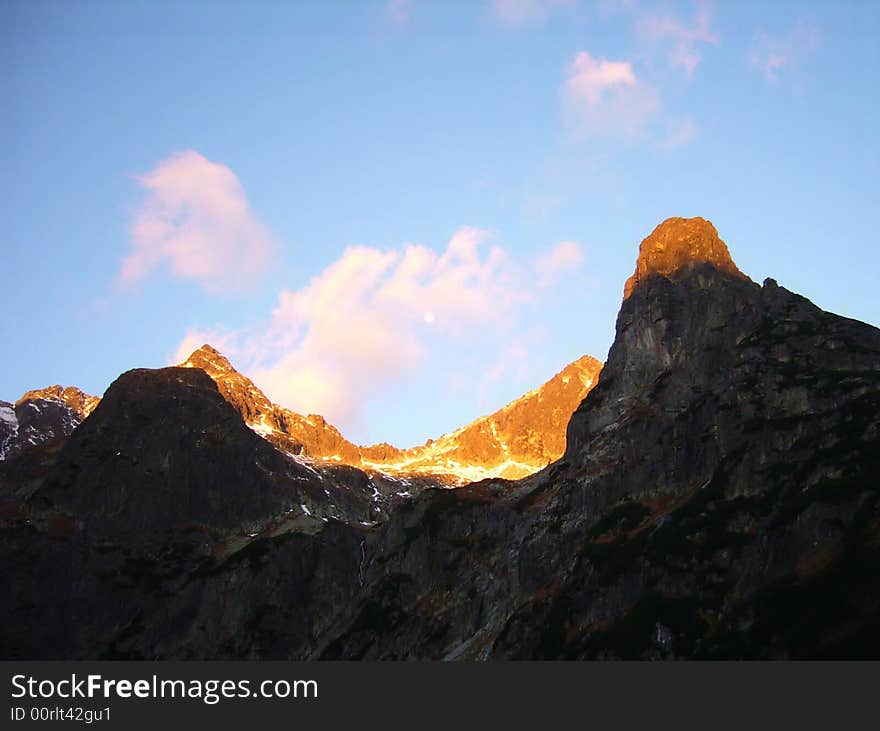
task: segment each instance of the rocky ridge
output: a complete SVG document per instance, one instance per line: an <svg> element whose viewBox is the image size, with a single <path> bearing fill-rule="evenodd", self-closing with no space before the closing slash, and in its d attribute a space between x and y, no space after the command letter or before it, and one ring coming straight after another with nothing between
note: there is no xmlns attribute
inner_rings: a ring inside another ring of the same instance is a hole
<svg viewBox="0 0 880 731"><path fill-rule="evenodd" d="M392 505L385 520L366 526L353 519L312 519L289 505L321 487L284 455L259 439L198 368L125 373L56 456L0 462L0 542L4 581L0 586L0 644L8 657L46 658L505 659L880 658L880 488L880 330L824 311L769 279L762 285L687 253L688 235L677 235L675 220L663 225L680 267L658 270L641 260L643 275L627 292L617 320L616 337L598 382L570 420L564 457L523 481L487 480L454 489L431 489ZM685 220L719 252L711 223Z"/></svg>
<svg viewBox="0 0 880 731"><path fill-rule="evenodd" d="M85 393L78 388L55 385L47 388L28 391L13 404L0 401L0 460L14 457L42 444L65 439L93 410L100 399Z"/></svg>
<svg viewBox="0 0 880 731"><path fill-rule="evenodd" d="M486 482L442 494L428 492L401 510L368 544L367 584L310 656L326 658L569 659L880 657L880 590L873 578L880 567L880 492L876 478L880 452L880 330L824 311L769 279L761 287L729 267L727 249L707 221L671 219L642 244L637 282L626 288L614 342L597 384L571 419L565 456L547 469L514 485ZM673 242L666 255L679 266L655 267L652 251ZM715 253L708 261L703 247L688 255L693 241Z"/></svg>
<svg viewBox="0 0 880 731"><path fill-rule="evenodd" d="M225 398L237 408L248 425L282 450L319 460L336 462L395 476L427 475L451 484L461 484L491 477L518 478L534 472L561 456L565 447L565 428L571 414L596 381L602 364L588 355L576 360L543 385L493 413L424 445L402 449L386 443L368 446L354 445L320 415L303 416L272 403L252 381L239 373L219 351L206 344L199 348L181 366L201 369L214 379Z"/></svg>
<svg viewBox="0 0 880 731"><path fill-rule="evenodd" d="M301 415L274 403L249 379L237 371L223 354L207 344L194 351L179 367L202 369L213 379L223 397L233 405L250 428L283 452L319 463L346 465L395 479L418 489L428 484L458 485L491 477L518 478L537 471L562 455L565 447L565 430L569 417L597 379L602 363L586 355L575 361L543 385L487 416L420 446L402 449L386 443L362 447L349 441L319 414ZM15 455L38 444L69 436L101 400L73 387L54 386L27 392L17 403L13 414L0 410L0 459Z"/></svg>

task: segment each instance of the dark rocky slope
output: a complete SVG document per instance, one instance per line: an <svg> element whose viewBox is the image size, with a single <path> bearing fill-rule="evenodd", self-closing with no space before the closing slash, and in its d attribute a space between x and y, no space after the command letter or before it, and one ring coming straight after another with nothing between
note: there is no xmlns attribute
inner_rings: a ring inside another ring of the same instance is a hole
<svg viewBox="0 0 880 731"><path fill-rule="evenodd" d="M383 517L400 485L380 482L346 465L317 467L286 456L245 426L238 412L222 397L213 381L200 369L132 370L117 379L93 413L64 443L45 444L0 464L0 557L0 644L5 658L276 656L287 654L318 632L314 628L355 590L364 529ZM312 592L311 582L319 581L321 590ZM346 576L337 584L325 577Z"/></svg>
<svg viewBox="0 0 880 731"><path fill-rule="evenodd" d="M880 330L825 312L769 280L759 287L737 270L711 224L700 219L669 219L645 240L617 320L617 335L598 383L571 419L564 458L520 482L489 480L453 490L429 489L414 499L388 502L388 519L370 528L361 524L356 488L338 519L318 514L321 490L334 488L257 438L199 369L172 369L126 373L63 448L47 446L0 466L1 517L0 642L5 657L364 658L587 658L880 657L880 494Z"/></svg>
<svg viewBox="0 0 880 731"><path fill-rule="evenodd" d="M571 420L564 459L519 484L479 483L454 492L424 494L373 537L368 552L367 585L351 611L340 617L316 656L328 658L440 658L880 657L880 518L877 474L880 462L880 330L823 311L768 279L761 288L737 272L712 225L700 219L670 219L643 242L635 284L630 286L617 320L617 335L598 383ZM658 268L652 256L660 239L663 257ZM688 259L690 250L711 252ZM667 267L671 247L676 265Z"/></svg>

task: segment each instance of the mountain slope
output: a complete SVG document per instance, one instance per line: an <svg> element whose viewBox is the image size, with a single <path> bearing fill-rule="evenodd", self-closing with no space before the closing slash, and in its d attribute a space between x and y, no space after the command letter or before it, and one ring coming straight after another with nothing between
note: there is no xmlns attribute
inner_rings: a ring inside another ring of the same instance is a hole
<svg viewBox="0 0 880 731"><path fill-rule="evenodd" d="M319 414L303 416L271 402L251 380L237 371L223 354L206 344L192 353L180 367L202 369L213 379L224 398L234 406L248 426L283 452L324 463L348 465L407 483L417 489L439 481L452 485L493 477L515 479L537 471L562 455L565 447L565 428L571 414L595 383L602 364L587 355L570 364L548 382L495 412L422 446L403 449L387 444L361 446L353 444ZM0 411L0 459L13 456L42 443L66 437L93 411L100 400L73 387L54 386L25 393L10 414L9 406Z"/></svg>
<svg viewBox="0 0 880 731"><path fill-rule="evenodd" d="M514 487L484 483L441 494L428 492L396 514L369 542L367 581L358 601L342 613L314 656L328 658L471 658L880 657L880 496L876 476L880 458L880 336L878 329L823 311L768 279L761 288L730 267L727 251L711 224L701 219L669 219L643 242L634 282L627 286L614 342L598 382L571 420L564 459Z"/></svg>
<svg viewBox="0 0 880 731"><path fill-rule="evenodd" d="M578 406L597 380L602 364L589 356L584 356L569 365L543 385L496 411L421 447L404 450L391 450L378 454L379 447L361 449L362 463L369 467L397 472L416 472L453 475L464 481L474 481L494 477L516 479L535 472L561 456L565 448L565 429L572 412Z"/></svg>
<svg viewBox="0 0 880 731"><path fill-rule="evenodd" d="M96 406L99 399L83 392L79 388L56 385L47 388L28 391L14 405L0 401L0 460L17 456L37 446L68 437Z"/></svg>
<svg viewBox="0 0 880 731"><path fill-rule="evenodd" d="M488 416L481 417L468 425L421 446L403 450L388 444L358 446L345 439L338 430L319 415L303 416L272 403L249 379L237 372L222 354L207 344L196 350L181 366L201 369L214 379L225 398L236 407L248 425L282 450L320 460L333 461L391 475L431 475L453 483L462 483L492 477L518 478L536 471L562 455L565 447L565 428L571 414L594 384L602 364L588 355L578 359L543 385Z"/></svg>
<svg viewBox="0 0 880 731"><path fill-rule="evenodd" d="M487 480L453 489L428 489L411 499L391 501L386 520L365 525L354 515L314 517L289 505L329 487L309 473L302 455L286 456L256 437L198 368L125 373L57 455L0 462L0 644L9 658L541 659L806 658L880 658L880 391L880 329L826 312L768 279L760 287L737 270L712 224L701 219L668 219L646 238L618 316L615 340L597 383L570 420L564 457L523 481Z"/></svg>

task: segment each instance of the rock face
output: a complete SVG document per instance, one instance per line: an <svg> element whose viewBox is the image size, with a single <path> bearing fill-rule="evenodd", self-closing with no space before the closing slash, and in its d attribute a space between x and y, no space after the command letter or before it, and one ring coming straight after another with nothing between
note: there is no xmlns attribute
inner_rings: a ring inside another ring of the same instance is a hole
<svg viewBox="0 0 880 731"><path fill-rule="evenodd" d="M257 437L204 373L194 367L132 372L119 378L93 413L54 454L47 445L0 464L0 557L0 644L7 658L104 658L481 659L880 657L880 383L880 330L830 313L768 280L761 286L705 257L702 238L688 258L692 229L710 230L708 222L672 219L661 226L675 266L655 266L652 246L643 246L640 278L629 288L618 316L616 338L597 383L571 418L563 458L521 481L487 480L455 489L428 489L410 500L389 494L382 521L364 520L362 494L379 491L374 478L350 467L352 478L333 483L302 455L287 456ZM715 258L730 255L712 243ZM330 503L346 507L328 515Z"/></svg>
<svg viewBox="0 0 880 731"><path fill-rule="evenodd" d="M239 373L219 351L207 344L196 350L181 366L202 369L215 381L223 397L237 409L248 426L281 449L317 459L330 460L352 465L360 465L359 448L344 438L338 430L319 415L302 416L272 403L252 381Z"/></svg>
<svg viewBox="0 0 880 731"><path fill-rule="evenodd" d="M453 476L460 484L495 477L515 479L534 473L560 457L565 449L565 429L572 413L597 381L602 364L589 356L584 356L569 365L546 383L493 413L421 447L403 450L388 447L379 453L380 446L361 449L361 465L400 474L413 473Z"/></svg>
<svg viewBox="0 0 880 731"><path fill-rule="evenodd" d="M561 456L565 447L565 429L572 412L596 382L602 364L588 356L583 356L538 388L491 414L422 446L403 449L387 444L358 446L343 437L339 430L318 414L303 416L271 402L252 381L237 371L222 353L206 344L194 351L180 367L204 370L216 384L223 398L236 409L247 426L285 453L328 464L347 465L378 475L378 480L404 481L414 492L426 486L462 484L491 477L518 478L535 472ZM55 386L27 392L17 403L13 414L0 410L0 459L16 456L39 444L68 437L101 401L73 387Z"/></svg>
<svg viewBox="0 0 880 731"><path fill-rule="evenodd" d="M307 641L324 616L353 593L362 556L363 531L383 517L400 483L376 480L348 466L318 466L295 456L286 456L252 431L206 373L194 367L131 371L120 376L88 419L61 444L42 445L0 464L0 512L2 561L0 646L6 657L115 657L284 655ZM262 623L261 616L276 613L277 629ZM319 596L312 596L311 582L324 583Z"/></svg>
<svg viewBox="0 0 880 731"><path fill-rule="evenodd" d="M706 258L703 247L692 260L686 248L694 230L715 231L708 223L672 219L660 227L666 241L680 242L660 271L651 262L653 247L643 245L639 280L629 288L618 318L616 338L597 384L571 419L564 459L512 488L486 482L441 494L429 491L397 513L368 543L367 583L313 656L332 658L587 658L880 657L880 517L877 474L880 455L880 330L825 312L768 279L762 287ZM715 243L713 258L730 260Z"/></svg>
<svg viewBox="0 0 880 731"><path fill-rule="evenodd" d="M635 272L626 282L624 288L624 300L628 297L638 284L652 275L668 276L704 263L711 264L718 271L744 277L732 260L728 250L712 223L700 217L690 218L670 218L658 225L651 234L641 242Z"/></svg>
<svg viewBox="0 0 880 731"><path fill-rule="evenodd" d="M0 401L0 459L5 458L6 453L11 442L17 434L18 428L18 419L12 403Z"/></svg>
<svg viewBox="0 0 880 731"><path fill-rule="evenodd" d="M518 478L535 472L561 456L565 447L565 429L571 414L596 382L602 363L586 355L572 363L543 385L488 416L479 418L466 426L421 446L403 449L387 444L358 446L345 439L339 431L318 414L303 416L272 403L252 381L239 373L220 352L206 344L194 352L181 366L202 369L216 382L221 393L240 413L246 424L280 449L319 460L335 462L400 477L425 476L451 484L461 484L491 477Z"/></svg>
<svg viewBox="0 0 880 731"><path fill-rule="evenodd" d="M74 412L81 423L94 409L101 398L85 393L74 386L63 387L59 385L54 385L46 388L28 391L17 401L16 406L28 401L49 400L60 401L68 405Z"/></svg>
<svg viewBox="0 0 880 731"><path fill-rule="evenodd" d="M56 386L26 392L14 405L0 401L0 460L17 456L39 445L67 438L99 402L98 398L84 393L79 388Z"/></svg>

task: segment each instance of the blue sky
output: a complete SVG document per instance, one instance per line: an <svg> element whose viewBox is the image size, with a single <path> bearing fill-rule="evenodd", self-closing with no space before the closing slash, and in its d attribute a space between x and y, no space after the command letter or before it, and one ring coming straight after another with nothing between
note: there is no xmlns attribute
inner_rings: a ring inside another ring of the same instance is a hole
<svg viewBox="0 0 880 731"><path fill-rule="evenodd" d="M99 394L125 369L167 365L191 343L209 339L278 400L295 409L320 411L356 441L414 444L456 427L534 387L584 352L605 359L625 279L633 269L639 241L668 215L702 215L714 222L740 268L758 282L769 275L830 311L880 324L880 262L873 232L877 204L880 4L868 2L679 2L556 0L280 2L27 2L0 4L2 121L0 187L5 302L0 334L6 346L0 398L14 400L26 389L61 382Z"/></svg>

